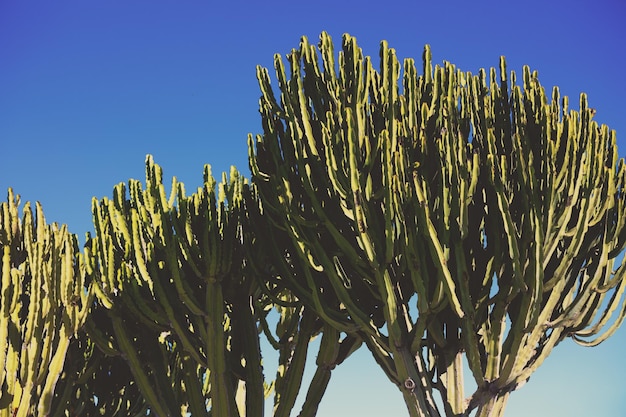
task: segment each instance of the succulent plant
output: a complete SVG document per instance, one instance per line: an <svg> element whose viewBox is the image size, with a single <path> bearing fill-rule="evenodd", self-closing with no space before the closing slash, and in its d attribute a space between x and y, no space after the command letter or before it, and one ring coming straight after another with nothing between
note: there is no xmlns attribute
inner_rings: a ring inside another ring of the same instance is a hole
<svg viewBox="0 0 626 417"><path fill-rule="evenodd" d="M391 381L400 388L412 416L466 415L477 408L477 416L500 416L509 393L524 383L558 343L568 337L587 345L597 344L613 333L624 317L624 268L619 255L625 247L624 200L625 164L617 155L615 132L596 123L583 93L578 111L570 110L568 101L555 87L549 100L535 72L524 66L521 85L501 57L499 70L480 71L478 75L462 72L449 62L432 67L430 47L425 46L421 76L411 58L400 63L394 50L381 42L379 71L350 35L344 35L337 62L331 37L323 32L317 49L305 39L287 56L288 68L279 54L274 58L277 91L272 88L268 70L258 67L263 134L249 139L251 169L263 216L275 232L267 235L267 245L276 248L277 285L284 286L336 330L361 337ZM462 361L466 361L478 388L469 397L463 392ZM439 410L433 393L440 391L445 410ZM615 311L618 319L608 321Z"/></svg>
<svg viewBox="0 0 626 417"><path fill-rule="evenodd" d="M0 204L0 249L2 253L1 268L0 323L0 416L13 416L48 415L57 383L62 372L71 341L76 338L87 317L93 298L92 286L86 274L84 258L80 253L76 236L69 233L65 225L47 224L40 204L36 203L34 211L30 203L25 204L20 217L20 198L9 188L7 201Z"/></svg>

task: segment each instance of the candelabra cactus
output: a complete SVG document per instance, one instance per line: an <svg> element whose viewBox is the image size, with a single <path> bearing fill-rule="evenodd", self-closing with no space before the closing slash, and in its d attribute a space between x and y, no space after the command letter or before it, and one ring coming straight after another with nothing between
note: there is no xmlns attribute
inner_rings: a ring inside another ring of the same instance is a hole
<svg viewBox="0 0 626 417"><path fill-rule="evenodd" d="M37 202L34 213L29 202L24 205L21 219L19 212L19 198L9 189L7 201L0 204L0 248L2 252L2 293L0 297L0 382L2 386L0 400L0 416L16 416L49 415L56 385L63 370L68 348L86 319L93 299L91 285L86 277L86 269L83 257L79 251L76 236L69 234L65 225L46 224L41 206Z"/></svg>
<svg viewBox="0 0 626 417"><path fill-rule="evenodd" d="M617 154L615 133L593 121L585 94L580 97L580 111L569 110L568 99L555 88L549 101L535 72L524 66L521 86L501 58L499 76L495 69L475 75L458 70L450 63L432 68L430 48L424 48L423 74L418 76L413 59L404 60L400 91L400 64L393 49L381 42L379 71L375 70L369 57L364 57L354 38L345 34L337 66L330 37L323 33L317 50L305 39L288 56L289 70L278 54L274 61L280 97L275 96L267 69L258 68L263 134L249 140L251 169L265 222L273 226L273 233L265 234L266 246L274 248L275 284L287 288L334 329L362 339L389 378L401 389L411 416L467 415L477 408L476 416L501 416L509 393L524 383L558 343L568 337L586 345L595 345L611 335L624 319L624 267L619 258L626 241L624 198L626 167ZM477 387L471 395L465 396L461 374L464 355ZM439 390L445 410L439 409L433 395Z"/></svg>
<svg viewBox="0 0 626 417"><path fill-rule="evenodd" d="M94 201L93 210L96 235L92 241L94 268L99 268L96 292L102 305L108 308L111 333L88 332L98 345L118 351L127 361L137 384L154 413L165 416L177 414L186 409L194 415L208 415L209 407L215 416L236 415L236 394L239 378L246 382L245 391L250 409L263 408L264 390L258 346L258 337L252 309L256 308L251 301L253 289L242 272L241 243L242 237L238 220L242 179L235 170L231 174L231 182L221 182L219 196L215 191L216 184L207 165L205 170L204 187L187 198L183 184L174 181L170 200L165 197L161 169L148 158L146 165L146 190L139 181L129 181L129 199L124 183L115 187L113 200ZM228 299L231 295L244 300L235 304ZM246 344L241 342L243 337L250 337Z"/></svg>
<svg viewBox="0 0 626 417"><path fill-rule="evenodd" d="M85 247L95 279L94 288L100 303L87 326L87 334L107 355L123 357L130 369L132 378L152 412L164 416L188 412L195 416L263 416L265 398L274 389L276 415L289 415L301 386L302 376L310 339L323 332L320 354L343 341L333 329L326 330L315 314L304 312L301 304L286 289L276 288L263 292L258 287L257 269L263 255L255 255L255 263L244 256L245 248L260 245L250 234L243 195L250 201L256 201L243 178L234 170L217 185L209 166L205 166L203 187L187 197L183 184L173 180L170 198L166 198L160 167L148 156L146 163L146 186L135 180L129 181L128 190L123 183L115 187L113 199L94 200L93 211L96 234ZM266 383L263 373L259 335L262 331L267 335L273 347L279 351L278 374L274 383ZM316 408L327 382L319 384L309 390L312 399L306 402L303 415ZM266 317L275 304L278 317L276 328L272 330Z"/></svg>
<svg viewBox="0 0 626 417"><path fill-rule="evenodd" d="M311 339L321 336L315 371L299 416L314 416L334 368L364 343L391 381L400 388L411 416L502 416L509 394L527 381L556 345L568 337L585 346L594 346L613 334L626 317L626 269L621 257L626 245L626 163L618 158L615 133L595 122L585 94L580 96L580 109L574 112L555 87L549 100L535 72L524 66L521 85L501 58L499 69L473 75L459 71L450 63L432 68L430 49L425 47L421 76L410 58L401 65L392 49L382 42L378 72L350 35L345 35L337 64L331 38L323 33L317 50L303 37L299 49L289 53L289 75L280 55L274 58L280 97L274 95L267 69L258 68L263 135L249 138L252 187L235 169L218 184L206 165L203 186L189 196L175 179L167 199L160 167L147 157L145 189L136 179L115 187L112 199L93 200L94 236L88 235L83 254L65 226L47 225L40 205L25 204L20 218L19 199L9 190L8 201L0 205L1 292L0 297L0 416L126 415L263 416L266 397L274 390L274 416L289 416L300 392ZM278 351L278 372L269 384L263 375L260 334ZM465 393L462 372L466 362L477 388Z"/></svg>

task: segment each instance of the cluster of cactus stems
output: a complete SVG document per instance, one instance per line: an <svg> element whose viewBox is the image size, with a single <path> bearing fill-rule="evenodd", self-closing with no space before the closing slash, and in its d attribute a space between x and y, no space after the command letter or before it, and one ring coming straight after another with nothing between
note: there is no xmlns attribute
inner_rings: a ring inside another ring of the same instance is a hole
<svg viewBox="0 0 626 417"><path fill-rule="evenodd" d="M9 190L8 199L0 205L0 247L2 251L2 275L0 305L0 381L2 388L0 399L0 416L15 416L48 415L57 383L62 372L71 340L85 322L93 300L92 284L87 277L84 258L80 252L76 236L69 233L65 225L46 224L41 206L37 204L34 211L29 203L24 206L22 218L19 212L19 198Z"/></svg>
<svg viewBox="0 0 626 417"><path fill-rule="evenodd" d="M410 416L502 416L510 392L524 384L557 344L567 338L591 347L613 334L626 316L624 267L626 166L617 154L615 132L597 124L583 94L576 112L555 87L549 100L535 73L525 66L520 84L501 58L499 71L464 73L448 63L432 68L430 49L425 47L421 76L411 58L399 63L394 50L382 41L378 71L349 35L344 35L337 62L331 38L324 32L317 48L304 39L287 57L289 69L278 54L274 59L279 96L270 85L269 70L258 68L263 134L249 138L251 184L234 169L218 183L205 165L203 185L190 195L174 177L168 197L159 166L147 157L145 185L135 179L115 186L112 198L93 199L94 236L88 234L83 251L65 226L47 225L41 207L25 204L20 218L19 199L11 191L0 212L1 283L0 306L0 416L262 416L268 396L274 394L273 416L290 416L301 397L300 416L315 416L335 366L364 344L390 380L401 390ZM278 352L278 369L273 381L265 378L261 341ZM313 378L304 388L303 375L313 338L320 337ZM468 367L475 385L465 392L463 369Z"/></svg>
<svg viewBox="0 0 626 417"><path fill-rule="evenodd" d="M203 187L187 197L183 184L173 180L170 198L165 197L161 168L148 156L146 163L146 187L136 180L115 186L112 199L93 200L94 236L88 235L83 254L78 251L76 236L45 225L39 205L36 224L28 204L24 209L24 220L18 219L18 200L9 192L9 204L3 204L3 297L5 354L1 411L7 415L98 416L142 416L147 414L162 416L263 416L266 398L273 392L276 416L290 416L301 387L311 339L321 335L316 370L299 415L314 416L335 364L346 358L361 342L353 337L345 337L321 321L317 315L305 312L302 303L284 288L257 285L263 269L263 253L253 258L244 256L251 239L243 198L257 201L243 177L235 170L218 185L206 165ZM268 382L263 374L260 335L278 352L278 370L274 381ZM41 324L42 318L60 321ZM35 288L44 292L35 299ZM57 234L65 240L51 241ZM33 248L24 248L26 242L32 242ZM50 303L59 311L50 313ZM60 295L43 300L47 294ZM273 310L278 319L269 316Z"/></svg>
<svg viewBox="0 0 626 417"><path fill-rule="evenodd" d="M585 94L580 97L580 111L571 111L556 87L549 101L534 72L524 66L521 85L501 58L499 69L474 75L462 72L449 63L432 68L430 48L424 50L422 75L418 75L413 59L404 60L403 71L394 51L382 42L378 72L368 56L364 58L353 37L345 35L337 64L330 36L322 34L318 49L303 38L299 47L287 56L289 69L278 54L274 62L280 96L274 94L267 69L258 68L263 134L249 139L251 168L263 214L274 229L267 244L288 255L288 261L279 258L276 280L333 327L361 338L389 378L400 388L412 416L466 415L477 408L476 416L501 416L509 393L524 383L558 343L568 336L584 345L596 345L614 332L624 318L624 267L618 260L626 240L624 196L625 166L617 154L615 133L593 121ZM466 397L463 389L462 368L465 359L478 389ZM438 410L433 392L440 391L445 410ZM608 319L619 308L617 320Z"/></svg>
<svg viewBox="0 0 626 417"><path fill-rule="evenodd" d="M319 333L335 335L332 346L340 342L337 333L325 331L316 316L304 315L301 304L280 288L263 294L244 254L244 247L251 238L245 214L244 189L248 198L254 198L243 178L235 169L217 185L209 166L205 166L203 186L190 196L186 195L183 184L173 180L169 199L165 194L160 167L149 157L146 164L146 189L137 181L117 185L112 200L94 201L93 210L96 235L87 246L94 262L95 292L106 313L107 326L90 326L87 332L99 347L124 358L141 393L151 411L160 416L183 415L188 412L195 416L263 416L265 399L271 391L275 391L276 415L289 415L299 391L309 340ZM274 383L267 383L263 374L259 335L266 333L279 353L279 372ZM266 317L275 305L280 309L280 319L272 332ZM303 416L312 405L304 404Z"/></svg>

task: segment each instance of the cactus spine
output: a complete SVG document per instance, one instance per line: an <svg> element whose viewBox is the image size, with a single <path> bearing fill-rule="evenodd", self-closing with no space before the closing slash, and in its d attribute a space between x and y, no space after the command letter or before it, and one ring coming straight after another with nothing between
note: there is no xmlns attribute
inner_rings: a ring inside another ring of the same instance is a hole
<svg viewBox="0 0 626 417"><path fill-rule="evenodd" d="M501 416L509 393L525 382L558 343L567 337L591 346L610 336L625 317L623 265L616 259L624 247L624 162L617 157L614 133L594 122L585 95L581 95L580 111L572 111L556 87L549 101L534 72L524 66L522 85L517 84L514 72L509 75L502 57L498 77L496 69L474 75L459 71L450 63L432 68L430 49L425 47L423 75L418 76L413 60L404 60L400 91L400 64L393 50L383 41L380 50L380 70L376 71L349 34L344 36L337 71L331 38L323 33L317 50L303 37L299 48L288 54L289 70L277 54L274 60L280 100L275 97L267 69L258 68L263 134L249 139L252 174L266 220L277 227L267 239L290 257L278 280L334 328L362 338L386 374L402 391L411 416L439 416L433 392L440 391L446 415L459 415L478 409L477 416ZM466 398L461 385L461 360L464 353L478 389ZM616 322L607 327L611 315L618 310Z"/></svg>

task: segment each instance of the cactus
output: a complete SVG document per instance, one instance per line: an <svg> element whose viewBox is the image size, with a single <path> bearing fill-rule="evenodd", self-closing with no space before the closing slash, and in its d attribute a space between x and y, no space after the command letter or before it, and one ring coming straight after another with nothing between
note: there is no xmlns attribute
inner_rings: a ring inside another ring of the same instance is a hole
<svg viewBox="0 0 626 417"><path fill-rule="evenodd" d="M219 202L215 190L215 181L206 167L204 187L190 197L185 196L184 186L174 180L171 199L165 197L161 169L148 157L146 164L146 190L139 181L129 180L129 199L124 183L115 187L113 200L94 201L93 208L96 236L91 241L97 275L96 293L110 320L109 331L103 334L89 333L99 345L112 349L127 361L134 379L153 412L163 416L179 414L184 408L196 415L208 415L209 407L214 415L236 415L235 395L238 381L231 369L244 359L246 364L241 373L248 378L258 378L260 362L259 358L246 358L243 352L236 358L230 356L229 343L240 334L230 329L231 317L226 315L227 304L224 293L229 287L240 290L244 298L252 296L241 270L242 260L239 254L238 195L243 182L234 170L230 181L220 184ZM263 385L254 387L263 400Z"/></svg>
<svg viewBox="0 0 626 417"><path fill-rule="evenodd" d="M499 70L480 71L478 75L462 72L449 63L432 68L430 47L424 49L423 74L418 76L413 59L404 60L400 90L401 63L386 42L381 42L379 71L357 46L355 38L345 34L337 64L331 38L323 32L317 49L305 39L287 57L289 69L277 54L274 63L280 96L274 95L268 70L258 67L263 134L249 138L250 166L264 222L251 222L273 251L273 284L288 289L331 328L362 340L391 381L400 387L411 416L470 415L501 416L510 392L523 385L556 345L568 337L581 344L593 346L613 334L626 315L624 267L619 257L626 240L624 201L625 164L617 155L615 132L596 123L583 93L579 111L570 110L568 101L555 87L549 100L535 72L524 66L521 86L501 57ZM467 397L462 382L462 364L465 359L478 388ZM442 397L443 411L434 399L437 392Z"/></svg>
<svg viewBox="0 0 626 417"><path fill-rule="evenodd" d="M510 393L522 385L560 342L567 338L591 347L611 336L626 317L624 249L626 244L625 203L626 164L618 158L615 132L595 122L584 93L575 112L555 87L549 100L535 72L524 66L521 85L502 57L499 69L465 74L449 63L432 68L430 47L424 49L423 74L418 76L413 59L399 63L394 50L382 41L378 72L350 35L345 35L337 64L331 38L323 32L317 49L305 39L289 56L289 75L281 56L274 57L280 97L275 96L267 69L258 68L264 134L249 139L252 186L235 169L218 184L206 165L203 186L190 196L176 179L167 198L160 167L147 157L145 189L136 179L115 187L112 199L93 200L94 236L88 235L83 254L65 226L47 225L40 205L25 204L20 219L19 200L10 189L7 202L0 205L1 294L0 299L0 416L128 415L263 416L265 399L274 391L274 416L290 416L302 387L311 339L321 337L314 375L299 415L314 416L335 368L363 344L402 394L411 416L502 416ZM262 333L278 353L278 371L273 382L264 377L260 337ZM466 394L462 372L466 362L477 388Z"/></svg>
<svg viewBox="0 0 626 417"><path fill-rule="evenodd" d="M166 198L161 169L148 155L146 162L146 186L135 180L115 186L112 199L93 200L93 212L96 235L88 240L85 251L93 274L98 305L86 327L88 337L109 356L122 358L128 365L133 381L151 411L161 416L190 412L195 416L262 416L266 397L274 390L276 415L289 415L299 392L310 340L320 333L322 327L316 315L304 312L300 303L282 288L260 290L258 273L262 255L256 255L254 262L245 258L245 249L259 244L249 232L249 220L245 210L245 201L257 201L243 178L235 169L217 185L209 166L205 166L203 187L187 197L183 184L173 179L170 198ZM267 382L263 374L259 335L262 331L279 352L279 371L275 382ZM274 331L268 323L267 316L275 305L279 319ZM324 336L323 350L342 342L333 330L334 339ZM308 401L306 410L315 410L324 390ZM312 391L327 387L322 381Z"/></svg>
<svg viewBox="0 0 626 417"><path fill-rule="evenodd" d="M76 236L69 233L65 225L46 224L41 205L37 202L34 212L29 202L24 205L21 220L19 213L20 200L9 188L7 201L0 204L0 248L2 252L2 294L0 298L0 381L2 388L0 399L0 416L17 416L46 415L50 413L56 385L63 371L68 349L86 320L93 298L92 288L86 276L86 269L83 257L79 251Z"/></svg>

